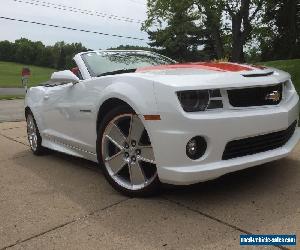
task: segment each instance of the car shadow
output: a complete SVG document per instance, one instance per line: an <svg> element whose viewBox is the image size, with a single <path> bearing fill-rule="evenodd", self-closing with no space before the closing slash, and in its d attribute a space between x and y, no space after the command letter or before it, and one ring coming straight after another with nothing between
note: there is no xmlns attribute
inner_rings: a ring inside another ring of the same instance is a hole
<svg viewBox="0 0 300 250"><path fill-rule="evenodd" d="M209 195L207 194L213 195L219 193L243 193L255 187L256 191L258 192L262 191L267 192L266 188L272 188L268 191L274 191L274 181L280 180L280 185L284 185L284 183L288 183L290 180L295 178L294 173L293 168L297 166L300 167L300 161L292 159L287 158L281 160L261 165L256 166L224 175L216 179L196 184L185 186L165 185L165 194L175 194L179 196L184 196L188 194L190 195L194 194L198 196L202 194ZM278 183L275 185L278 186Z"/></svg>
<svg viewBox="0 0 300 250"><path fill-rule="evenodd" d="M222 193L243 193L255 187L257 192L261 191L268 192L267 187L274 191L274 181L277 182L276 186L280 185L284 187L284 183L288 183L293 179L295 179L295 171L300 170L300 161L294 159L286 158L277 161L249 168L224 175L216 179L196 184L185 186L180 186L165 184L162 187L161 195L175 195L179 197L189 195L201 196L202 195L212 195ZM42 159L46 160L50 157L52 161L56 160L60 162L60 167L72 168L75 172L77 168L83 171L89 171L96 172L99 176L104 177L100 166L96 163L87 160L51 150L46 155L37 157L32 159ZM21 158L25 155L31 155L31 150L26 152L21 152L17 158ZM47 174L47 179L52 177ZM34 166L32 170L36 169ZM42 172L38 169L40 174ZM54 178L57 176L52 176Z"/></svg>

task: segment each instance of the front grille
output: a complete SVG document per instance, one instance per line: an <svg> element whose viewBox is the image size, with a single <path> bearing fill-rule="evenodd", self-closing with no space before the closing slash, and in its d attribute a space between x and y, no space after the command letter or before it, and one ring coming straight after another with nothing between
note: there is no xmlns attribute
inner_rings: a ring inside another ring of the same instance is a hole
<svg viewBox="0 0 300 250"><path fill-rule="evenodd" d="M227 91L228 93L229 103L234 107L249 107L254 106L273 105L277 105L281 102L282 98L283 87L282 84L278 84L278 85L263 87L246 88L242 89L232 89ZM273 99L271 95L278 98Z"/></svg>
<svg viewBox="0 0 300 250"><path fill-rule="evenodd" d="M236 140L229 142L226 146L222 158L224 160L232 159L235 158L250 155L275 149L281 147L287 143L294 133L297 124L297 120L293 124L288 127L288 129L281 131L253 137L248 138L244 139Z"/></svg>

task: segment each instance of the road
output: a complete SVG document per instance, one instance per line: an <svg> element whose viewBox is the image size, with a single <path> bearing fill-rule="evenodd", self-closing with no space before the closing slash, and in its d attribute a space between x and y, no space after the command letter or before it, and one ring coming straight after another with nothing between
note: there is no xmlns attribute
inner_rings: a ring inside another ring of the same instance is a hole
<svg viewBox="0 0 300 250"><path fill-rule="evenodd" d="M214 181L187 187L165 187L160 195L147 199L128 198L115 192L105 180L103 174L94 163L53 152L41 157L34 156L28 148L25 130L25 122L0 122L0 212L1 216L0 231L0 249L152 249L240 249L239 240L240 234L292 234L300 235L300 144L289 157L275 162L225 176ZM272 246L264 248L251 248L243 247L242 249L281 249Z"/></svg>
<svg viewBox="0 0 300 250"><path fill-rule="evenodd" d="M25 95L25 89L23 88L0 88L0 96L3 95Z"/></svg>

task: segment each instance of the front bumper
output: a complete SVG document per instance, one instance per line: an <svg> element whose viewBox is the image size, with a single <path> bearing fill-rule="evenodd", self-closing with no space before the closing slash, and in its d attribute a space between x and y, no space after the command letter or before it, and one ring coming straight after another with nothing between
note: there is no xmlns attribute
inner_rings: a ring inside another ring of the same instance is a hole
<svg viewBox="0 0 300 250"><path fill-rule="evenodd" d="M228 160L222 160L222 156L227 143L234 140L266 134L287 129L294 121L298 119L299 110L298 105L299 98L296 93L290 100L275 107L267 107L207 112L192 114L175 112L165 113L161 114L162 120L158 122L149 122L147 126L151 139L154 150L158 174L161 182L166 183L180 185L187 185L217 178L225 174L282 158L288 155L298 143L300 136L300 130L297 129L290 139L283 147L252 155L240 157ZM185 148L188 141L193 137L199 135L205 137L207 141L208 147L205 155L198 160L192 160L187 157Z"/></svg>

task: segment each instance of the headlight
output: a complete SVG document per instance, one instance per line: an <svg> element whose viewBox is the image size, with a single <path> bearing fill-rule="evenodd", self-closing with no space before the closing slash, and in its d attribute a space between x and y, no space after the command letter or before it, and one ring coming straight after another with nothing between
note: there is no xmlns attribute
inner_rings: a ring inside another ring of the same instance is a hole
<svg viewBox="0 0 300 250"><path fill-rule="evenodd" d="M205 91L200 90L202 91L186 91L178 92L178 97L184 110L187 112L190 112L203 111L207 108L209 101L209 95L208 91L204 90Z"/></svg>
<svg viewBox="0 0 300 250"><path fill-rule="evenodd" d="M195 112L204 111L208 109L214 109L223 108L223 104L221 94L219 89L214 89L216 90L202 90L182 91L177 93L180 102L185 112Z"/></svg>

